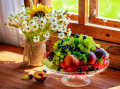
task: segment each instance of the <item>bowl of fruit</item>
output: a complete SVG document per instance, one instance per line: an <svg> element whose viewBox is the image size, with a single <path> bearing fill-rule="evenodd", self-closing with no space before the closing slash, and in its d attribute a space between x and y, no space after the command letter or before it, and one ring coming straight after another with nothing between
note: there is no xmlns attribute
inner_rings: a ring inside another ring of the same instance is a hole
<svg viewBox="0 0 120 89"><path fill-rule="evenodd" d="M99 44L96 44L91 36L89 36L81 34L80 35L76 34L72 37L68 37L67 35L66 39L55 42L53 47L54 49L54 50L48 53L47 56L42 62L46 67L49 70L57 74L61 75L65 75L61 80L63 84L67 85L68 86L77 87L84 86L90 84L91 81L89 76L90 76L103 71L109 66L109 58L108 60L109 54L102 48L101 48Z"/></svg>

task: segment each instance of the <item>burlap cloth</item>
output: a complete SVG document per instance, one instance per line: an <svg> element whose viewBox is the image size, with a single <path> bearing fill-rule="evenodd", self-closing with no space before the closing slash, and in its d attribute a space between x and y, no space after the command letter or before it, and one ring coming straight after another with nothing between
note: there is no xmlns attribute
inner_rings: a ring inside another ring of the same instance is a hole
<svg viewBox="0 0 120 89"><path fill-rule="evenodd" d="M27 42L26 40L24 47L24 50L23 63L24 66L42 66L42 65L41 61L45 58L46 48L46 46L45 41L42 41L38 43Z"/></svg>

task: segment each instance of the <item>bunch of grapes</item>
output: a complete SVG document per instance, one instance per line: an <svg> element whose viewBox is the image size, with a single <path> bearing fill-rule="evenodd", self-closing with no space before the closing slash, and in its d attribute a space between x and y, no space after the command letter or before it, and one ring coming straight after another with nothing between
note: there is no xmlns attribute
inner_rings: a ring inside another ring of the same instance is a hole
<svg viewBox="0 0 120 89"><path fill-rule="evenodd" d="M87 56L90 56L84 53L87 53L85 52L95 51L96 49L96 44L93 39L92 37L81 34L80 35L76 34L75 33L74 37L69 38L68 35L65 40L61 40L56 42L53 47L54 49L54 54L53 58L50 58L50 62L51 60L54 64L59 65L59 63L64 61L64 59L66 56L71 54L75 56L81 60L85 62L87 62Z"/></svg>

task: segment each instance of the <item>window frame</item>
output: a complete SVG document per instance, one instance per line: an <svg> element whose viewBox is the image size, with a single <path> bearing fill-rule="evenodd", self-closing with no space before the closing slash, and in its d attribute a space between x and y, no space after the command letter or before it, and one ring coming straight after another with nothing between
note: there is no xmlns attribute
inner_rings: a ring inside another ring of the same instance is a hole
<svg viewBox="0 0 120 89"><path fill-rule="evenodd" d="M89 18L90 22L90 23L95 24L106 26L118 28L120 28L120 21L118 20L111 19L107 18L101 17L98 16L98 12L99 8L98 10L99 6L98 8L99 0L90 0L90 20Z"/></svg>
<svg viewBox="0 0 120 89"><path fill-rule="evenodd" d="M89 7L88 6L89 0L79 0L78 4L79 6L79 10L78 19L75 19L79 21L76 23L77 22L72 23L74 22L70 22L70 25L69 23L68 28L71 28L72 32L72 34L77 34L75 33L79 34L83 34L91 36L96 39L104 40L107 41L111 42L120 43L120 38L119 40L120 34L120 30L118 28L105 26L106 25L93 23L90 21L92 20L91 13L92 9L91 11L90 9L90 16L88 16L88 9ZM47 5L51 6L51 0L46 0L48 1L44 0L40 0L44 6L44 4L49 4ZM70 16L74 19L73 20L77 17L74 17L77 15L75 15ZM96 2L99 0L90 0L90 2L96 1ZM98 16L97 15L96 13L94 17ZM91 3L89 4L91 5ZM96 5L95 3L94 5ZM69 14L68 15L69 17ZM91 9L91 7L90 8Z"/></svg>

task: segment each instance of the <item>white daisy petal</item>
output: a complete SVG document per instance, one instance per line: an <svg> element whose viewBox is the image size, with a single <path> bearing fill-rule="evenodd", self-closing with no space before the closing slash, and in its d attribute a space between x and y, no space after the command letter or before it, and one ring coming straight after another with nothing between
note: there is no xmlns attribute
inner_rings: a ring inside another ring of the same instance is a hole
<svg viewBox="0 0 120 89"><path fill-rule="evenodd" d="M50 35L51 34L47 31L45 34L45 38L47 38L48 39Z"/></svg>
<svg viewBox="0 0 120 89"><path fill-rule="evenodd" d="M35 31L39 28L38 24L33 24L32 27L33 31Z"/></svg>
<svg viewBox="0 0 120 89"><path fill-rule="evenodd" d="M62 32L66 32L67 30L66 26L65 28L64 26L61 31Z"/></svg>
<svg viewBox="0 0 120 89"><path fill-rule="evenodd" d="M36 43L40 41L40 37L38 36L34 36L33 41L34 42Z"/></svg>
<svg viewBox="0 0 120 89"><path fill-rule="evenodd" d="M58 33L58 38L62 39L66 36L65 35L64 33Z"/></svg>

